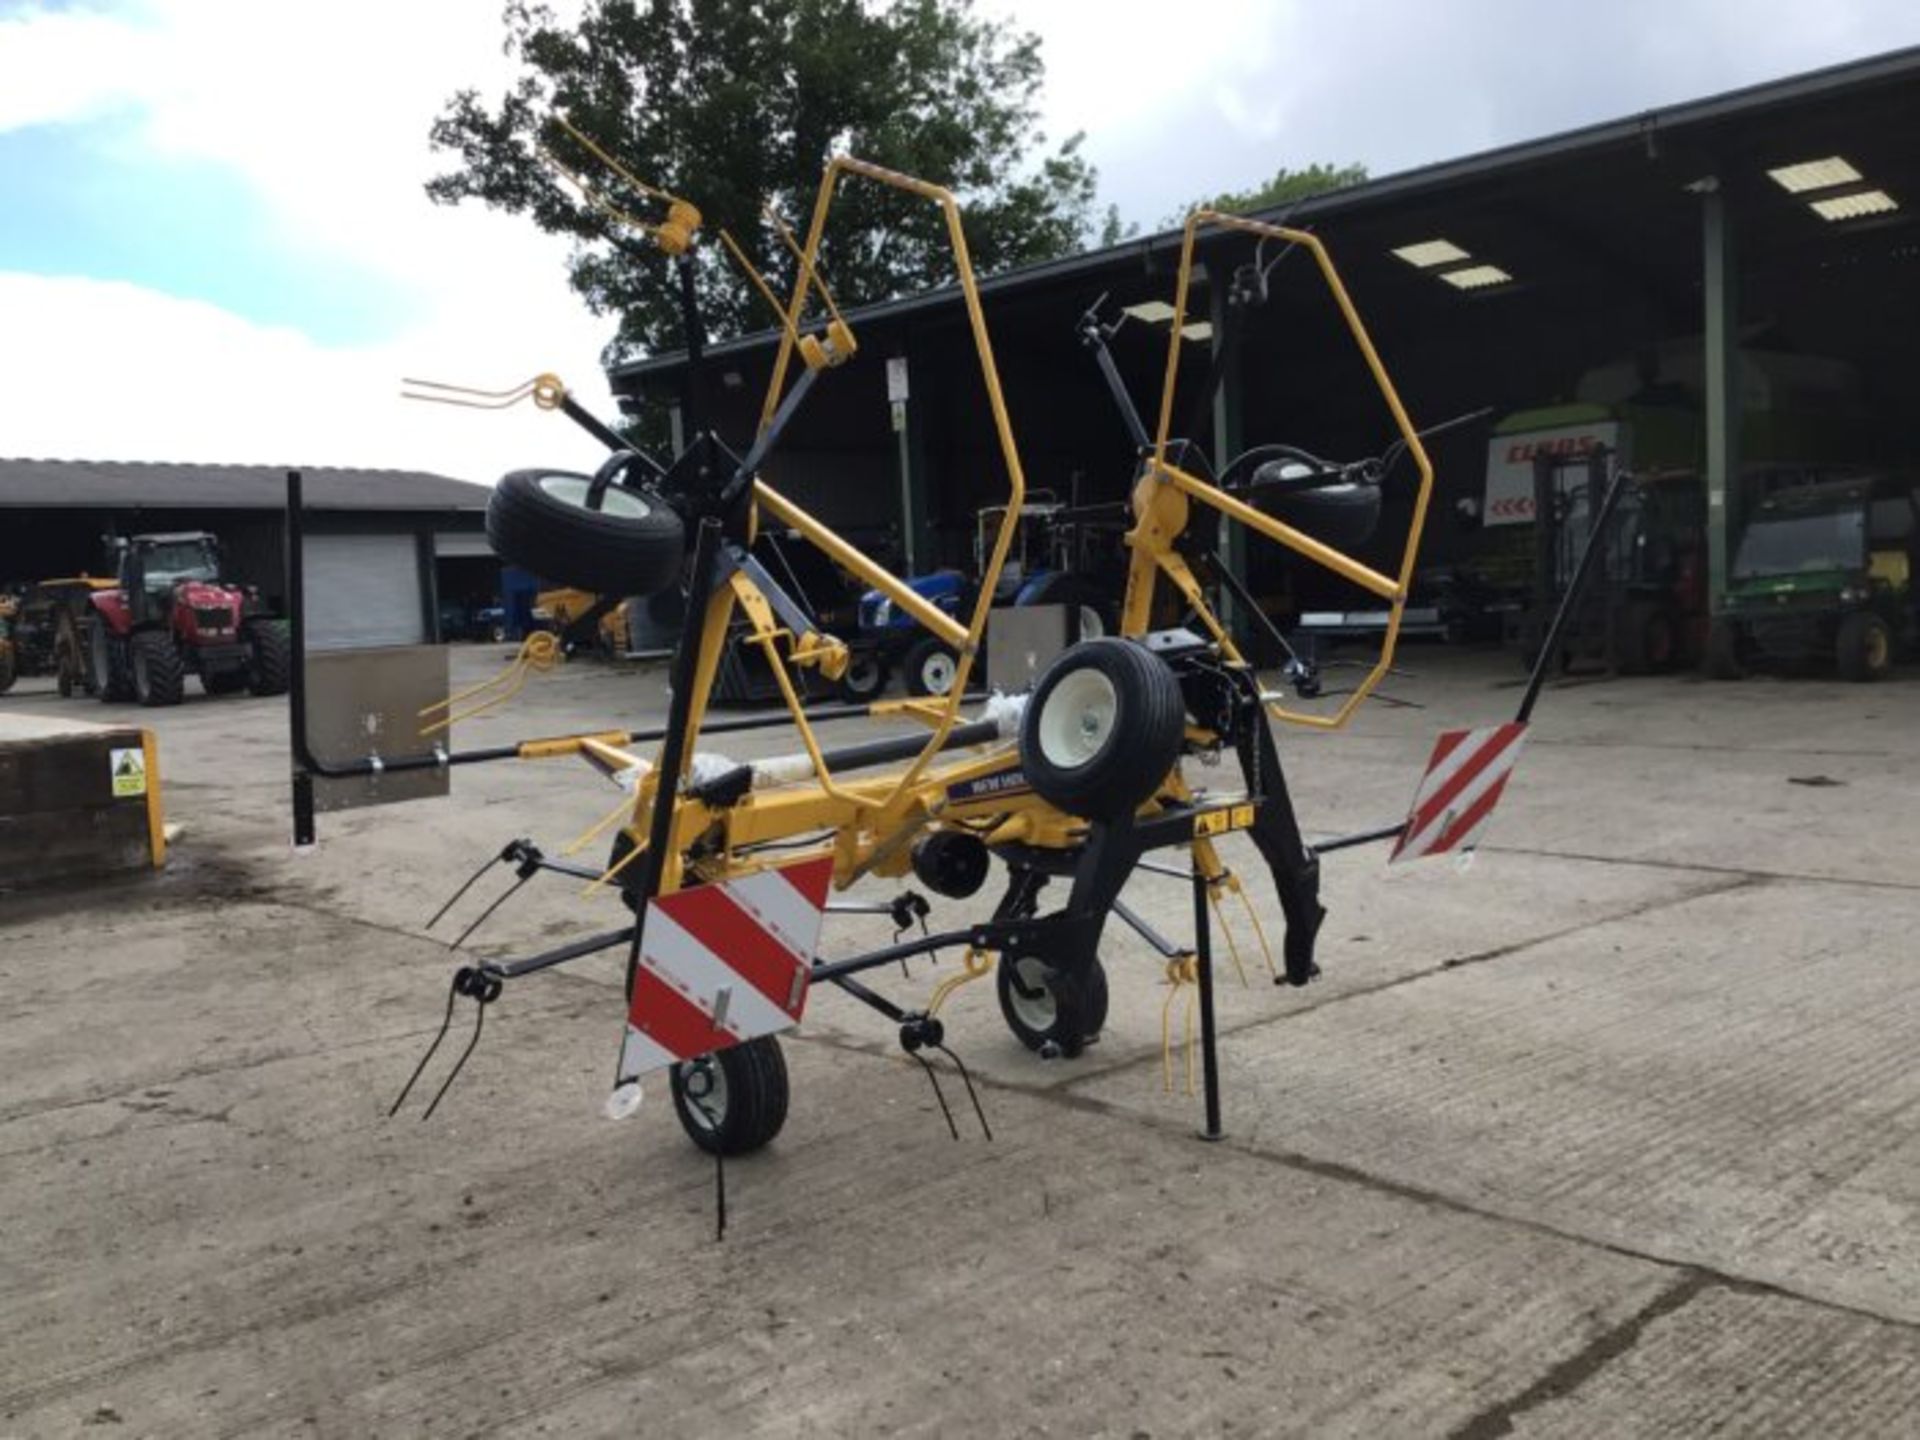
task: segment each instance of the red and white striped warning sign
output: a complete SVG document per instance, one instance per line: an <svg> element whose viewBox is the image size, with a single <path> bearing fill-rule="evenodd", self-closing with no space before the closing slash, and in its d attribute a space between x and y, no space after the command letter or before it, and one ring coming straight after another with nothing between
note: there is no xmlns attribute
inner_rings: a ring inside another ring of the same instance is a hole
<svg viewBox="0 0 1920 1440"><path fill-rule="evenodd" d="M621 1057L621 1080L630 1080L675 1063L794 1027L801 1019L832 872L832 857L822 857L685 889L649 902Z"/></svg>
<svg viewBox="0 0 1920 1440"><path fill-rule="evenodd" d="M1409 860L1464 847L1471 848L1497 802L1520 751L1526 728L1524 723L1510 722L1498 726L1444 732L1439 736L1411 806L1408 819L1388 863Z"/></svg>

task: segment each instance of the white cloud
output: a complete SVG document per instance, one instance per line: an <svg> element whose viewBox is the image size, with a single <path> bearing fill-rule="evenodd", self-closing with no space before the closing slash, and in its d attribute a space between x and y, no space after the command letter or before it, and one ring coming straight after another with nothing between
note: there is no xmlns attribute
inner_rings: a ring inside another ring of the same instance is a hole
<svg viewBox="0 0 1920 1440"><path fill-rule="evenodd" d="M61 458L349 465L419 469L488 483L511 468L542 464L591 469L605 452L562 416L536 411L529 403L496 413L401 401L402 374L503 386L530 377L537 365L503 368L505 347L480 324L468 331L442 325L366 347L323 347L293 329L260 326L215 306L120 282L0 272L0 317L4 317L5 343L0 345L0 395L5 397L4 449L10 455Z"/></svg>
<svg viewBox="0 0 1920 1440"><path fill-rule="evenodd" d="M122 102L139 90L143 73L138 32L122 21L86 11L50 11L36 8L0 17L0 133L33 124L83 119Z"/></svg>
<svg viewBox="0 0 1920 1440"><path fill-rule="evenodd" d="M6 275L0 369L7 370L5 449L53 456L396 465L490 480L515 463L594 460L595 448L558 416L479 414L394 400L403 373L495 388L553 369L598 413L612 410L597 358L613 322L591 316L565 283L565 245L516 216L429 203L422 183L446 163L429 150L427 129L448 98L463 85L496 92L509 76L497 6L472 0L340 0L312 7L239 0L150 0L109 13L31 8L0 21L0 130L112 117L117 142L137 160L213 162L241 178L268 214L270 243L308 264L345 266L407 292L407 305L378 344L330 347L207 305L108 280ZM103 404L97 386L103 354L122 388Z"/></svg>

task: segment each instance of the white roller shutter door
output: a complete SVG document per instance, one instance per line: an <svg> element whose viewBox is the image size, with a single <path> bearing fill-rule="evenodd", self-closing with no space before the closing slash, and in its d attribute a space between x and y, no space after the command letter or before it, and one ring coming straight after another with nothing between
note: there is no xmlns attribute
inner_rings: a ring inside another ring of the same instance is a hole
<svg viewBox="0 0 1920 1440"><path fill-rule="evenodd" d="M304 595L308 646L317 650L422 644L428 641L418 542L412 533L381 534L308 534L305 543Z"/></svg>

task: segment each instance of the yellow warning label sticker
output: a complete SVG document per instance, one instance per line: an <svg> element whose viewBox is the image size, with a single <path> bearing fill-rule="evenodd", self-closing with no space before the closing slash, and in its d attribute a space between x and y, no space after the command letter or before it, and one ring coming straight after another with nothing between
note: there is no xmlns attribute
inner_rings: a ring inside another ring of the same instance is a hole
<svg viewBox="0 0 1920 1440"><path fill-rule="evenodd" d="M1199 838L1250 828L1254 822L1256 806L1250 802L1201 813L1194 819L1194 835Z"/></svg>
<svg viewBox="0 0 1920 1440"><path fill-rule="evenodd" d="M112 793L116 798L145 796L148 785L144 752L138 748L116 749L110 750L110 769Z"/></svg>

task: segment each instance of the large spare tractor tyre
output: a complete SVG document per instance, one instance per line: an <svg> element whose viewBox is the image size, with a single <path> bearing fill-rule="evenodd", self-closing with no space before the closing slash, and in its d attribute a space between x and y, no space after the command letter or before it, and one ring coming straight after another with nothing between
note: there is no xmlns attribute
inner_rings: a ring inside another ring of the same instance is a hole
<svg viewBox="0 0 1920 1440"><path fill-rule="evenodd" d="M613 597L650 596L678 583L686 544L683 521L663 497L648 487L607 485L596 510L587 505L593 477L572 472L539 469L510 472L497 484L488 506L485 531L497 556L550 582Z"/></svg>

